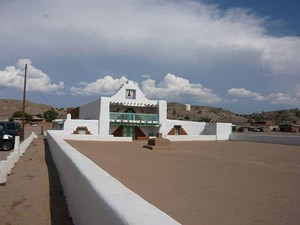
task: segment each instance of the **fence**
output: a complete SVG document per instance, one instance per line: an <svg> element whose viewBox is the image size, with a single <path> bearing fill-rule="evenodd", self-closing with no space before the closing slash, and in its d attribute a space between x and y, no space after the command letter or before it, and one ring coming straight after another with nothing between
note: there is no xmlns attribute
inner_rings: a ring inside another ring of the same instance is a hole
<svg viewBox="0 0 300 225"><path fill-rule="evenodd" d="M1 160L0 163L0 185L4 185L5 184L7 180L7 176L11 174L11 171L14 166L18 161L20 158L26 151L29 146L33 140L33 138L35 138L37 137L35 133L32 133L29 137L20 144L20 140L19 136L16 136L15 139L15 146L13 150L7 158L6 160Z"/></svg>

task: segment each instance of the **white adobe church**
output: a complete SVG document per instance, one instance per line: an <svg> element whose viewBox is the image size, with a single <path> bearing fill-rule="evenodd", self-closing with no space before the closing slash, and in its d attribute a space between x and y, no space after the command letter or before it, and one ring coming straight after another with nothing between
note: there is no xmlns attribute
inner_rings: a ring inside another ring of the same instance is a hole
<svg viewBox="0 0 300 225"><path fill-rule="evenodd" d="M111 97L102 97L91 102L82 105L72 110L64 124L64 131L69 134L86 135L94 135L108 139L114 140L115 137L133 140L147 139L156 136L157 133L162 133L162 136L172 141L208 140L228 140L232 129L232 123L211 123L174 120L167 119L167 102L163 100L149 100L140 89L137 84L132 81L128 81L122 85L115 95Z"/></svg>

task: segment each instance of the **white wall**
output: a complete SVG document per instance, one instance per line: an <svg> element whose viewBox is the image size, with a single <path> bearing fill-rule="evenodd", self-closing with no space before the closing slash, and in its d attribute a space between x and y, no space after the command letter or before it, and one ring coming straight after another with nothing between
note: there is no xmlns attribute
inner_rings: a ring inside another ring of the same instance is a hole
<svg viewBox="0 0 300 225"><path fill-rule="evenodd" d="M155 135L156 137L156 133L157 134L159 130L158 129L160 128L156 127L151 127L143 126L139 126L139 128L143 131L146 136L150 136L148 135L152 133L154 137Z"/></svg>
<svg viewBox="0 0 300 225"><path fill-rule="evenodd" d="M295 145L300 145L300 136L288 136L284 135L284 136L275 135L271 136L272 135L267 135L257 134L259 135L252 134L248 134L232 133L230 136L230 140L235 141L246 141L251 142L270 143L278 144Z"/></svg>
<svg viewBox="0 0 300 225"><path fill-rule="evenodd" d="M232 124L230 123L216 123L216 130L217 140L229 140L230 136L230 135L232 132Z"/></svg>
<svg viewBox="0 0 300 225"><path fill-rule="evenodd" d="M100 99L97 99L93 101L80 106L79 109L79 119L92 119L97 120L99 119L100 107Z"/></svg>
<svg viewBox="0 0 300 225"><path fill-rule="evenodd" d="M93 135L82 135L78 134L74 135L70 134L61 134L60 138L61 138L65 140L72 140L89 141L109 141L114 142L118 141L125 142L132 142L132 138L130 137L115 137L112 135L107 136Z"/></svg>
<svg viewBox="0 0 300 225"><path fill-rule="evenodd" d="M121 86L121 87L113 97L112 95L112 98L121 99L125 99L126 95L126 91L127 89L131 90L135 90L136 92L136 99L139 100L147 100L146 96L144 94L140 89L138 86L138 84L133 82L134 81L127 81L126 83Z"/></svg>
<svg viewBox="0 0 300 225"><path fill-rule="evenodd" d="M64 133L60 131L49 131L47 137L50 150L60 178L67 201L69 210L75 225L94 225L98 224L113 225L142 225L165 224L163 225L180 224L163 212L143 199L139 196L127 188L121 183L106 172L59 137Z"/></svg>
<svg viewBox="0 0 300 225"><path fill-rule="evenodd" d="M166 135L165 138L169 139L171 141L216 141L216 135L196 135L192 136L184 135Z"/></svg>
<svg viewBox="0 0 300 225"><path fill-rule="evenodd" d="M100 117L98 118L99 120L99 135L109 135L109 129L110 123L109 125L110 109L110 98L106 97L101 97L100 105Z"/></svg>
<svg viewBox="0 0 300 225"><path fill-rule="evenodd" d="M78 126L86 126L89 131L90 131L92 135L97 135L98 133L98 124L99 124L98 120L87 120L73 119L71 120L66 120L64 124L64 132L68 133L66 134L71 134L75 131Z"/></svg>
<svg viewBox="0 0 300 225"><path fill-rule="evenodd" d="M180 125L186 131L188 135L192 135L192 136L196 135L200 135L205 126L205 122L195 122L191 121L173 120L166 120L165 133L162 134L167 135L170 130L176 125Z"/></svg>

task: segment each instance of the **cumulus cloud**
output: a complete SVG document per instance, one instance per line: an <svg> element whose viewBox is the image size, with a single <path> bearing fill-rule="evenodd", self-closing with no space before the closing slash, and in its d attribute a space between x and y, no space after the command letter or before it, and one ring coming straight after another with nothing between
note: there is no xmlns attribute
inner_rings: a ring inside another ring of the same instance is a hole
<svg viewBox="0 0 300 225"><path fill-rule="evenodd" d="M202 103L210 104L217 103L221 102L221 98L216 95L212 90L204 87L200 83L194 84L188 80L183 78L169 73L164 78L164 80L156 85L156 80L148 79L142 82L142 89L147 97L154 99L165 99L171 101L178 101L182 102L184 101Z"/></svg>
<svg viewBox="0 0 300 225"><path fill-rule="evenodd" d="M263 101L267 99L263 96L261 94L250 91L243 88L231 88L233 89L229 89L228 92L229 95L241 97L252 98L255 100L259 101Z"/></svg>
<svg viewBox="0 0 300 225"><path fill-rule="evenodd" d="M159 82L156 86L156 81L151 79L147 79L142 82L141 88L147 97L151 99L159 99L171 101L186 101L191 102L204 103L209 104L218 103L222 101L222 99L210 89L204 87L200 84L193 84L188 80L183 78L169 73L165 76L163 81ZM81 87L71 87L70 90L73 95L96 96L106 95L107 96L113 95L120 87L123 84L127 81L127 78L123 76L115 79L111 76L106 76L90 83L81 82Z"/></svg>
<svg viewBox="0 0 300 225"><path fill-rule="evenodd" d="M31 59L21 59L13 66L7 66L4 70L0 70L0 87L5 88L3 87L8 87L22 89L24 84L25 64L27 64L27 83L26 87L27 91L38 91L46 93L53 92L61 95L65 93L61 91L64 89L64 82L60 81L58 84L52 83L50 77L46 74L32 65Z"/></svg>
<svg viewBox="0 0 300 225"><path fill-rule="evenodd" d="M127 78L124 76L118 79L115 79L111 76L106 76L103 78L98 79L92 83L80 82L81 87L71 87L70 90L71 94L76 95L92 96L111 95L115 93L120 87L123 84L127 81Z"/></svg>
<svg viewBox="0 0 300 225"><path fill-rule="evenodd" d="M296 105L300 104L300 100L299 99L288 94L282 93L273 93L269 95L265 96L262 95L258 93L247 90L243 88L233 88L228 90L228 94L235 97L239 97L250 98L256 101L268 101L272 104L277 105Z"/></svg>

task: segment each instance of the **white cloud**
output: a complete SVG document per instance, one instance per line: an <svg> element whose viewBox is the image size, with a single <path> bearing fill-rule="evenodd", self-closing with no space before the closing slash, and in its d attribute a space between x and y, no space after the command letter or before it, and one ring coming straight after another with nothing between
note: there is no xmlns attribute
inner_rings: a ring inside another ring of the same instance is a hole
<svg viewBox="0 0 300 225"><path fill-rule="evenodd" d="M210 104L221 102L222 99L215 94L212 90L205 88L200 84L194 84L189 82L189 80L174 75L169 73L164 78L164 80L157 85L156 84L155 80L149 79L143 81L141 88L145 95L151 99L159 99L171 101L185 101ZM95 96L99 96L103 95L110 96L114 94L120 87L123 84L127 81L127 78L123 76L115 79L110 76L106 76L102 78L88 84L82 83L81 87L71 87L70 92L74 95Z"/></svg>
<svg viewBox="0 0 300 225"><path fill-rule="evenodd" d="M98 79L94 82L90 83L82 82L79 83L84 87L71 87L70 90L71 94L76 95L92 96L92 95L96 96L107 95L111 95L115 93L120 87L123 84L127 81L127 78L123 76L122 77L118 79L114 79L113 77L109 76L105 76L104 78Z"/></svg>
<svg viewBox="0 0 300 225"><path fill-rule="evenodd" d="M169 73L164 78L164 80L157 85L156 84L155 80L149 79L142 82L142 89L147 97L154 99L159 99L171 101L178 101L182 102L184 101L202 103L208 104L217 103L221 102L221 98L216 95L211 89L204 88L201 84L197 83L197 84L190 83L189 80L183 78Z"/></svg>
<svg viewBox="0 0 300 225"><path fill-rule="evenodd" d="M264 25L268 23L268 18L258 16L240 8L231 8L225 11L219 9L217 5L208 4L200 1L155 1L143 0L117 1L111 2L103 0L91 0L88 5L82 1L64 0L66 1L49 0L37 2L29 7L22 7L24 3L17 2L4 4L0 11L1 18L0 25L0 39L5 40L0 43L1 50L16 45L21 48L20 44L47 49L49 53L63 50L65 54L75 52L100 52L104 50L111 52L149 57L157 60L196 63L207 60L212 62L223 57L234 56L238 52L245 54L253 52L257 54L262 66L276 74L281 74L293 76L299 73L300 52L296 50L300 48L300 37L277 37L268 35ZM23 8L23 11L15 11L16 7ZM238 58L234 58L231 63L235 64ZM78 13L80 9L80 20ZM11 21L9 26L7 21Z"/></svg>
<svg viewBox="0 0 300 225"><path fill-rule="evenodd" d="M252 98L255 100L259 101L263 101L267 99L263 96L261 94L250 91L243 88L231 88L233 89L229 89L228 92L229 95L241 97Z"/></svg>
<svg viewBox="0 0 300 225"><path fill-rule="evenodd" d="M271 104L278 105L296 105L300 104L300 99L293 97L288 94L282 93L273 93L269 95L265 96L261 95L261 94L250 91L243 88L233 88L228 90L228 94L232 96L238 97L251 98L256 101L270 101Z"/></svg>
<svg viewBox="0 0 300 225"><path fill-rule="evenodd" d="M143 77L142 78L146 79L150 79L152 77L150 75L146 74L141 76Z"/></svg>
<svg viewBox="0 0 300 225"><path fill-rule="evenodd" d="M294 94L300 94L299 88L295 86L300 83L300 36L273 36L266 30L271 20L241 8L220 9L217 5L208 4L207 1L174 0L117 0L113 1L99 0L82 1L76 0L49 0L39 1L29 0L27 1L2 1L0 9L0 62L8 58L15 58L17 54L34 56L42 61L46 57L59 59L60 66L64 67L62 71L77 69L77 65L70 66L70 60L77 62L82 59L83 67L108 74L126 69L123 73L127 73L145 71L150 74L161 74L171 70L192 76L195 83L201 83L201 79L205 79L211 83L211 79L221 80L224 93L229 87L241 84L230 84L225 82L239 81L242 85L244 76L253 77L251 81L261 77L261 86L267 87L269 93L276 93L279 99L278 90L270 90L279 87L280 91L288 87L286 95L290 96L292 103ZM73 94L95 95L99 90L107 94L112 93L103 87L98 83L88 84L84 80L82 86L70 88ZM220 98L209 89L205 89L201 86L197 88L202 91L198 96L213 96L210 101L208 97L203 97L197 101L220 102ZM165 85L148 80L146 85L151 86L158 90ZM258 93L252 93L252 98L259 101L263 101L269 96L263 96ZM61 82L53 86L49 85L45 90L64 87ZM21 87L22 79L17 79L12 83L16 86ZM98 57L105 60L100 66L98 61L89 59ZM196 87L191 86L192 91L186 96L194 96ZM67 83L73 71L64 75ZM7 72L12 74L15 69L7 67ZM160 96L150 91L149 95ZM173 97L164 92L166 97Z"/></svg>
<svg viewBox="0 0 300 225"><path fill-rule="evenodd" d="M38 91L46 93L55 92L60 95L63 94L62 89L64 89L64 82L60 81L58 84L52 83L50 77L46 74L33 66L31 60L27 59L21 59L13 66L7 66L4 70L0 70L0 87L4 88L5 87L10 87L14 88L23 89L24 85L25 64L27 64L27 80L26 91Z"/></svg>

